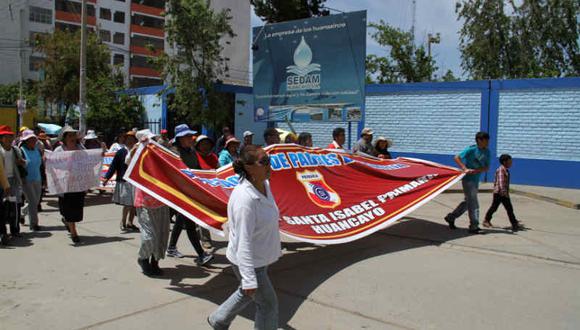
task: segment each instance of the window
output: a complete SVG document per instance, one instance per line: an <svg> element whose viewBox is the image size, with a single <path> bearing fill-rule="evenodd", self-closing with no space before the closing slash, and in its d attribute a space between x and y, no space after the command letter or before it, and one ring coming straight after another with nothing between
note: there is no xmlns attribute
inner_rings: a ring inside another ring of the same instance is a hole
<svg viewBox="0 0 580 330"><path fill-rule="evenodd" d="M163 50L164 48L164 40L155 38L147 37L139 35L135 35L131 37L131 45L136 46L143 47L147 47L150 45L154 47L155 49L159 50Z"/></svg>
<svg viewBox="0 0 580 330"><path fill-rule="evenodd" d="M142 67L147 68L156 69L155 65L151 63L150 62L148 57L135 55L131 57L130 64L133 67Z"/></svg>
<svg viewBox="0 0 580 330"><path fill-rule="evenodd" d="M124 65L124 55L122 54L113 54L113 65Z"/></svg>
<svg viewBox="0 0 580 330"><path fill-rule="evenodd" d="M162 85L162 80L160 79L151 78L137 77L133 77L131 80L130 87L135 88L140 87L155 86Z"/></svg>
<svg viewBox="0 0 580 330"><path fill-rule="evenodd" d="M48 33L38 32L30 32L29 35L29 43L32 47L36 46L39 41L43 38L48 35Z"/></svg>
<svg viewBox="0 0 580 330"><path fill-rule="evenodd" d="M55 5L56 10L58 11L62 11L78 15L80 18L81 14L81 3L64 0L56 0ZM91 17L95 17L95 7L91 4L87 4L87 15Z"/></svg>
<svg viewBox="0 0 580 330"><path fill-rule="evenodd" d="M124 39L125 37L124 33L116 32L113 37L113 42L116 44L124 45Z"/></svg>
<svg viewBox="0 0 580 330"><path fill-rule="evenodd" d="M48 24L52 24L52 10L50 9L32 6L30 6L29 20L32 22L35 22Z"/></svg>
<svg viewBox="0 0 580 330"><path fill-rule="evenodd" d="M111 20L111 10L107 8L100 8L100 16L98 16L102 19L109 20Z"/></svg>
<svg viewBox="0 0 580 330"><path fill-rule="evenodd" d="M44 62L44 58L35 56L30 56L29 59L29 70L33 72L36 72L40 70L41 69Z"/></svg>
<svg viewBox="0 0 580 330"><path fill-rule="evenodd" d="M125 21L125 14L124 12L116 11L114 14L114 22L120 23L124 23Z"/></svg>
<svg viewBox="0 0 580 330"><path fill-rule="evenodd" d="M106 42L111 42L111 32L107 30L100 30L99 32L101 40L101 41Z"/></svg>
<svg viewBox="0 0 580 330"><path fill-rule="evenodd" d="M162 29L164 28L164 20L162 19L136 14L131 17L132 23L133 24L148 27Z"/></svg>
<svg viewBox="0 0 580 330"><path fill-rule="evenodd" d="M163 0L132 0L132 2L138 4L153 7L161 9L164 9L165 7L165 1Z"/></svg>

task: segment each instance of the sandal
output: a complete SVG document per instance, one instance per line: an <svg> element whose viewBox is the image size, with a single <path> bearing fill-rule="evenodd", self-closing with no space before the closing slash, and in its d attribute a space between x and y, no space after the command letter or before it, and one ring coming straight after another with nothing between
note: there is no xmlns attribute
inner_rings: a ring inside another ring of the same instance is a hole
<svg viewBox="0 0 580 330"><path fill-rule="evenodd" d="M138 227L133 224L130 224L126 225L127 229L129 229L135 231L140 231Z"/></svg>

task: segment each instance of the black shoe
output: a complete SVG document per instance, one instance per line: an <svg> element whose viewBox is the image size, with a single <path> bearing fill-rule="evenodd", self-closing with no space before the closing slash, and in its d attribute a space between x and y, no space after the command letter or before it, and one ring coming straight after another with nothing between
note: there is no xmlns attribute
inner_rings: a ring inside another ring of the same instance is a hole
<svg viewBox="0 0 580 330"><path fill-rule="evenodd" d="M71 239L73 243L77 244L80 243L81 240L80 239L78 235L71 235Z"/></svg>
<svg viewBox="0 0 580 330"><path fill-rule="evenodd" d="M137 261L141 268L144 275L148 276L152 275L152 271L151 266L148 259L138 259Z"/></svg>
<svg viewBox="0 0 580 330"><path fill-rule="evenodd" d="M479 228L475 228L471 229L471 228L467 231L471 234L485 234L485 232L478 227Z"/></svg>
<svg viewBox="0 0 580 330"><path fill-rule="evenodd" d="M153 257L152 256L150 262L151 274L155 276L159 276L163 275L163 272L161 268L159 267L158 260L157 260Z"/></svg>
<svg viewBox="0 0 580 330"><path fill-rule="evenodd" d="M9 245L9 243L8 236L6 235L0 235L0 244L1 246L5 246Z"/></svg>
<svg viewBox="0 0 580 330"><path fill-rule="evenodd" d="M444 219L448 224L450 229L452 229L452 230L457 228L454 223L455 220L452 220L450 216L448 215L444 217Z"/></svg>
<svg viewBox="0 0 580 330"><path fill-rule="evenodd" d="M36 226L32 226L31 229L33 231L40 231L41 229L42 228L38 225L34 225Z"/></svg>

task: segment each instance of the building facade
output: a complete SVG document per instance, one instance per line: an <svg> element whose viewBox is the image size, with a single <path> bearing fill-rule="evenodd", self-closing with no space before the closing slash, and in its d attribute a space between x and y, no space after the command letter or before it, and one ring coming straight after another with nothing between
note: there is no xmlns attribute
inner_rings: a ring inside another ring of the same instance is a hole
<svg viewBox="0 0 580 330"><path fill-rule="evenodd" d="M172 50L166 41L163 12L165 7L165 0L87 0L87 21L88 29L98 34L111 51L111 63L124 73L127 85L131 87L141 87L163 84L159 72L155 70L147 59ZM35 40L37 34L51 33L55 30L79 30L81 23L81 0L2 0L0 15L0 61L3 73L0 77L0 84L14 83L23 80L42 80L42 69L43 55L34 51L31 42ZM226 83L240 85L249 85L249 59L250 7L249 2L233 0L214 0L211 5L215 10L230 9L232 27L236 34L236 38L226 38L221 42L224 47L223 55L230 71L220 78ZM149 49L148 45L152 45L154 50Z"/></svg>

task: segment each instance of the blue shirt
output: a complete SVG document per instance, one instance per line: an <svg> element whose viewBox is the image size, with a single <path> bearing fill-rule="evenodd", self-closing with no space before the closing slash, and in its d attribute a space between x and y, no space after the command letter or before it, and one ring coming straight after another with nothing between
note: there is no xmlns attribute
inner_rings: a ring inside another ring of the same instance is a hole
<svg viewBox="0 0 580 330"><path fill-rule="evenodd" d="M27 172L26 180L29 182L38 182L42 181L40 169L42 161L40 152L37 146L32 150L27 149L26 147L22 147L21 149L27 162L26 168Z"/></svg>
<svg viewBox="0 0 580 330"><path fill-rule="evenodd" d="M477 145L473 145L464 149L459 155L462 161L468 169L478 169L486 167L489 167L490 157L490 151L486 148L482 149L477 147ZM474 182L479 182L481 172L476 174L471 174L465 175L464 180Z"/></svg>
<svg viewBox="0 0 580 330"><path fill-rule="evenodd" d="M233 162L234 160L230 153L227 149L222 149L219 155L219 162L220 166L224 166Z"/></svg>

